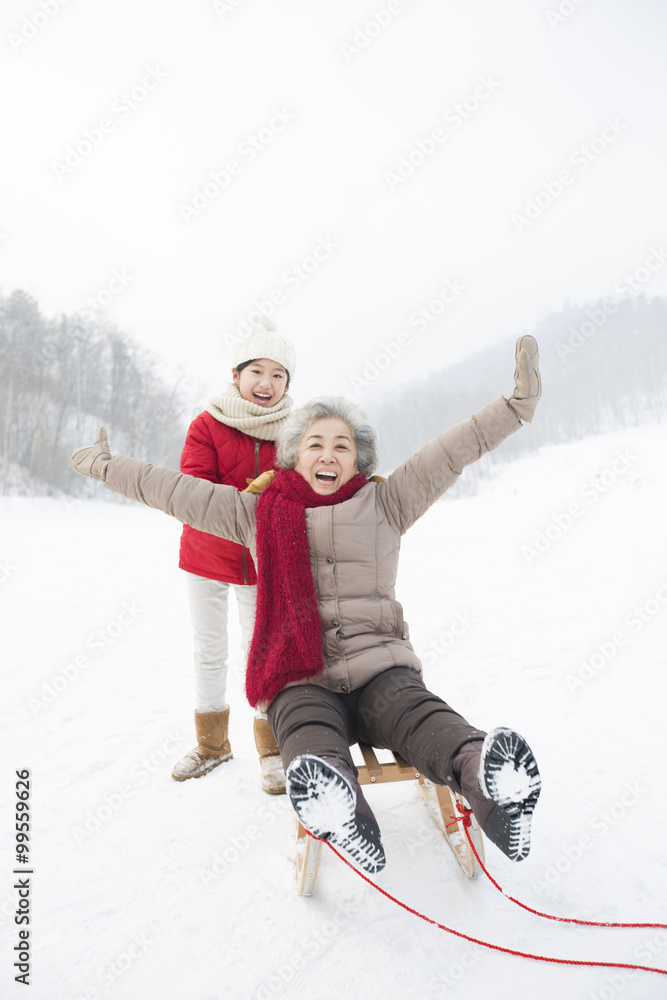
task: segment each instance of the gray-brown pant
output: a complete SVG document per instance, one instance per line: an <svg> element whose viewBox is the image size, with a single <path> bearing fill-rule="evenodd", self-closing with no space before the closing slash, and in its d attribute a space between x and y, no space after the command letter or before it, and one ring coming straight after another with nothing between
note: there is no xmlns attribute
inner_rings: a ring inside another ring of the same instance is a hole
<svg viewBox="0 0 667 1000"><path fill-rule="evenodd" d="M471 740L484 740L485 732L474 728L439 697L427 690L419 674L413 668L398 666L384 671L363 687L343 695L314 685L297 685L283 689L268 707L268 719L278 743L285 768L301 753L343 758L357 773L348 747L361 740L376 748L385 748L395 751L433 782L447 785L460 792L460 786L452 768L452 760L461 746Z"/></svg>

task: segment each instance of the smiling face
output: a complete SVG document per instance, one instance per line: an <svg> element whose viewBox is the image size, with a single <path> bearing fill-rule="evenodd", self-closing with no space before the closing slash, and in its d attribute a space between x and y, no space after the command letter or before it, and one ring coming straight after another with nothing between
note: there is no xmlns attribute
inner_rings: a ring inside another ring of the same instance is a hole
<svg viewBox="0 0 667 1000"><path fill-rule="evenodd" d="M336 417L326 417L315 420L301 438L298 449L298 458L295 469L306 481L317 494L326 495L334 493L358 472L356 465L357 450L352 430L344 420Z"/></svg>
<svg viewBox="0 0 667 1000"><path fill-rule="evenodd" d="M286 390L288 382L288 374L284 367L269 359L263 358L253 361L240 371L233 370L233 380L243 398L260 406L268 408L278 403Z"/></svg>

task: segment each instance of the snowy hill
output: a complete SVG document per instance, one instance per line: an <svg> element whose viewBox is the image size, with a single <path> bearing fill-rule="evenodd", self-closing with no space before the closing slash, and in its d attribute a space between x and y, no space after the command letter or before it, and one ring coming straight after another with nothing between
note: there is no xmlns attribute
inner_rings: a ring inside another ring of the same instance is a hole
<svg viewBox="0 0 667 1000"><path fill-rule="evenodd" d="M252 735L252 712L243 699L238 631L231 680L231 740L235 758L201 780L175 783L170 765L193 745L190 633L183 574L176 568L180 526L157 511L103 502L96 503L11 497L1 499L0 594L3 627L2 890L0 897L3 997L23 996L12 965L19 927L15 923L13 808L16 770L31 771L31 997L37 1000L181 1000L267 1000L271 998L402 1000L509 998L657 1000L667 994L666 977L617 970L552 966L486 951L425 924L377 893L325 849L316 893L310 899L295 895L293 817L287 800L262 793ZM540 910L588 919L667 922L665 699L667 584L665 529L667 427L650 426L548 448L504 467L472 497L438 502L405 537L398 590L429 685L481 728L507 723L525 734L537 754L544 782L530 859L514 866L488 844L488 866L506 891ZM388 864L376 881L398 898L446 925L487 941L548 956L667 966L667 931L583 929L547 922L512 905L485 880L466 881L414 786L402 783L368 790L383 830Z"/></svg>

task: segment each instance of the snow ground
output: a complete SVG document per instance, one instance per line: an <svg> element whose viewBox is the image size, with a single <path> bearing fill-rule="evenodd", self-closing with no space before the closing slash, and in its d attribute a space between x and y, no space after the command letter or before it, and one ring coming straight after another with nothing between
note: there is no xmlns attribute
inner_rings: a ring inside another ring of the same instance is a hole
<svg viewBox="0 0 667 1000"><path fill-rule="evenodd" d="M108 501L98 503L2 497L0 551L3 664L1 996L24 996L9 957L17 941L12 812L16 769L31 770L31 996L37 1000L135 1000L139 997L208 1000L383 998L402 1000L508 998L656 1000L667 995L667 979L654 974L546 965L486 951L423 923L373 890L325 849L316 893L309 899L295 894L293 817L287 800L262 793L252 735L252 710L243 702L238 629L233 628L234 654L230 682L232 760L201 780L175 783L170 765L193 744L190 635L183 574L176 568L180 527L159 512ZM528 737L544 778L530 859L515 866L488 844L488 865L506 891L538 909L590 919L667 922L665 693L667 594L665 515L667 428L652 426L555 447L506 466L474 498L456 499L454 490L407 533L398 590L429 685L480 727L511 725ZM526 951L585 960L636 962L667 967L667 931L577 929L541 920L506 901L485 879L465 880L414 785L403 783L368 790L383 830L389 865L376 881L410 906L464 933Z"/></svg>

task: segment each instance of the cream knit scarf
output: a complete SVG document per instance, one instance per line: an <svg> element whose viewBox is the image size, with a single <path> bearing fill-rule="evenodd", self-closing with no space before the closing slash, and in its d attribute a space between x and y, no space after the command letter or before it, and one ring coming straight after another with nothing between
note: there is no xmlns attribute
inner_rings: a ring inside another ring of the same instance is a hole
<svg viewBox="0 0 667 1000"><path fill-rule="evenodd" d="M242 398L236 383L228 383L221 392L206 404L205 409L217 420L255 438L272 441L276 440L285 420L289 416L293 403L292 398L285 394L273 407L266 408Z"/></svg>

